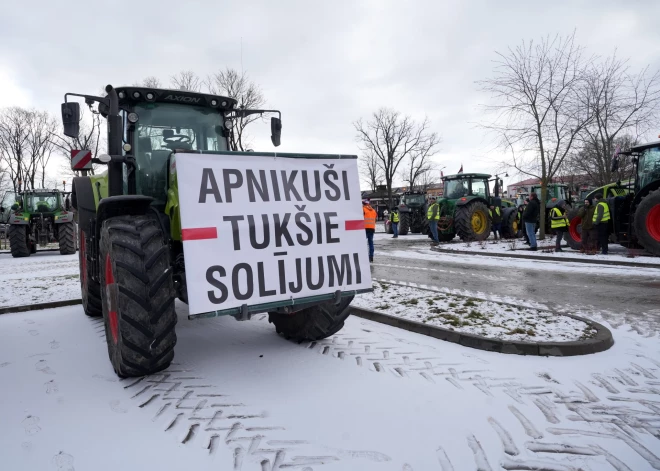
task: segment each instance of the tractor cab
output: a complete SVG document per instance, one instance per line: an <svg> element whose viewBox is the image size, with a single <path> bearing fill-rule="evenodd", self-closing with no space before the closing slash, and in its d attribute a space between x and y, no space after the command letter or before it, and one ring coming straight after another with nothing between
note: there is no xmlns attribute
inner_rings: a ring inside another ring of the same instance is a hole
<svg viewBox="0 0 660 471"><path fill-rule="evenodd" d="M458 199L466 197L481 197L488 201L490 199L489 182L491 175L474 173L472 174L464 174L448 175L443 178L443 194L446 199Z"/></svg>
<svg viewBox="0 0 660 471"><path fill-rule="evenodd" d="M570 204L572 200L572 196L567 185L554 183L547 185L547 192L546 209L552 209L561 199L569 204ZM542 188L541 184L532 186L531 191L535 193L540 197Z"/></svg>
<svg viewBox="0 0 660 471"><path fill-rule="evenodd" d="M660 142L655 142L631 149L631 151L638 153L637 168L635 184L635 191L636 193L641 191L649 185L660 180Z"/></svg>
<svg viewBox="0 0 660 471"><path fill-rule="evenodd" d="M403 193L400 199L399 207L405 210L409 208L418 208L424 206L426 203L426 193L419 191L408 191Z"/></svg>

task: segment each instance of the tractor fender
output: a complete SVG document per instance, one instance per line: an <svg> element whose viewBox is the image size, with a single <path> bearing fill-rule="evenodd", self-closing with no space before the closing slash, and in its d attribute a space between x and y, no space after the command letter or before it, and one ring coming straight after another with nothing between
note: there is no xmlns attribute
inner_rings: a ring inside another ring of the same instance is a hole
<svg viewBox="0 0 660 471"><path fill-rule="evenodd" d="M8 221L8 224L13 225L29 225L30 223L30 219L29 215L23 216L24 215L18 216L14 213L10 217Z"/></svg>
<svg viewBox="0 0 660 471"><path fill-rule="evenodd" d="M78 225L80 229L89 233L89 225L91 219L95 218L96 214L96 207L92 184L90 177L74 177L72 185L72 191L71 200L72 206L76 212Z"/></svg>
<svg viewBox="0 0 660 471"><path fill-rule="evenodd" d="M652 191L656 190L660 188L660 180L655 180L650 183L641 189L635 196L632 202L632 207L634 208L641 202L642 198L648 195Z"/></svg>
<svg viewBox="0 0 660 471"><path fill-rule="evenodd" d="M135 216L147 214L154 198L143 195L120 195L102 198L99 203L97 212L96 235L100 239L100 231L103 221L109 218L122 215L128 215Z"/></svg>
<svg viewBox="0 0 660 471"><path fill-rule="evenodd" d="M73 222L74 220L74 213L70 211L65 213L61 213L55 216L54 220L54 224L59 224Z"/></svg>
<svg viewBox="0 0 660 471"><path fill-rule="evenodd" d="M464 206L468 204L472 203L476 201L484 203L488 208L489 206L489 202L485 199L480 197L474 196L468 196L466 197L462 197L456 200L456 206Z"/></svg>

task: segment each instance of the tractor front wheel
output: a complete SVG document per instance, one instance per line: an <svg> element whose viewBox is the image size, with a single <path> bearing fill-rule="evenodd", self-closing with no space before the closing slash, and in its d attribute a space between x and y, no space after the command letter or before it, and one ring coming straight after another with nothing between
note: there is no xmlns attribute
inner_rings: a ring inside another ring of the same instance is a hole
<svg viewBox="0 0 660 471"><path fill-rule="evenodd" d="M84 230L80 230L79 253L79 266L82 303L83 309L86 315L92 317L98 317L103 314L102 307L100 284L92 278L92 261L90 255L89 248L90 240L87 238Z"/></svg>
<svg viewBox="0 0 660 471"><path fill-rule="evenodd" d="M10 225L9 228L8 233L10 241L10 247L11 253L13 258L24 257L28 257L32 253L31 246L33 245L29 239L29 225Z"/></svg>
<svg viewBox="0 0 660 471"><path fill-rule="evenodd" d="M656 190L651 192L641 200L635 212L634 221L634 225L635 233L640 244L647 251L657 256L660 256L660 190Z"/></svg>
<svg viewBox="0 0 660 471"><path fill-rule="evenodd" d="M567 243L571 249L576 250L580 250L582 247L582 218L578 216L578 209L573 209L567 212L567 216L569 221L569 225L568 229L565 233L564 238Z"/></svg>
<svg viewBox="0 0 660 471"><path fill-rule="evenodd" d="M115 372L121 377L149 375L167 368L173 359L176 340L175 327L177 320L174 304L175 296L168 249L158 221L148 216L116 216L104 221L101 229L100 250L100 272L102 305L109 356Z"/></svg>
<svg viewBox="0 0 660 471"><path fill-rule="evenodd" d="M400 215L399 230L399 235L407 235L410 229L411 221L411 214L409 213L401 213Z"/></svg>
<svg viewBox="0 0 660 471"><path fill-rule="evenodd" d="M513 207L508 208L504 208L502 212L502 222L501 231L502 237L507 238L515 238L519 237L521 230L518 219L518 213L517 208Z"/></svg>
<svg viewBox="0 0 660 471"><path fill-rule="evenodd" d="M288 339L300 342L306 340L310 341L324 339L336 333L343 327L345 319L350 315L350 304L353 299L353 295L346 297L342 297L338 306L332 301L327 302L307 308L290 315L277 313L269 313L269 322L274 324L277 332Z"/></svg>
<svg viewBox="0 0 660 471"><path fill-rule="evenodd" d="M58 238L60 254L63 255L68 255L76 253L76 249L75 242L76 244L75 226L74 222L69 222L60 224L59 223L58 232Z"/></svg>
<svg viewBox="0 0 660 471"><path fill-rule="evenodd" d="M488 207L482 202L476 201L462 206L457 206L455 213L455 224L457 235L464 241L481 241L487 239L490 234L491 222L488 216Z"/></svg>

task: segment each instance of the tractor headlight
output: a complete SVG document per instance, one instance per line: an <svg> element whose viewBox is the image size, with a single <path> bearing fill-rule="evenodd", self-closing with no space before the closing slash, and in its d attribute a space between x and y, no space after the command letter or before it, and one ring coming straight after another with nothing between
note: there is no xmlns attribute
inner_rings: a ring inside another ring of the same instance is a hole
<svg viewBox="0 0 660 471"><path fill-rule="evenodd" d="M134 124L138 122L139 118L138 114L134 112L132 112L128 114L127 118L130 123Z"/></svg>
<svg viewBox="0 0 660 471"><path fill-rule="evenodd" d="M231 129L233 125L233 123L230 119L226 119L228 120L225 120L224 125L226 129Z"/></svg>
<svg viewBox="0 0 660 471"><path fill-rule="evenodd" d="M141 95L140 92L136 91L134 92L133 92L132 96L134 97L132 98L139 99Z"/></svg>
<svg viewBox="0 0 660 471"><path fill-rule="evenodd" d="M211 99L211 106L217 106L218 103L217 100L213 99L212 101Z"/></svg>

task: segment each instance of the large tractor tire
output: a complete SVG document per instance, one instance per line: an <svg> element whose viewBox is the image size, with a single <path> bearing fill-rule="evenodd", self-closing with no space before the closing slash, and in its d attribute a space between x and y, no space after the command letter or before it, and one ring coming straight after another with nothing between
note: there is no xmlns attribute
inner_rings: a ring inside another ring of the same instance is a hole
<svg viewBox="0 0 660 471"><path fill-rule="evenodd" d="M502 237L507 238L516 238L521 237L522 229L517 218L518 214L517 208L513 207L508 207L503 209L502 214L502 220L501 231Z"/></svg>
<svg viewBox="0 0 660 471"><path fill-rule="evenodd" d="M572 209L567 212L567 216L569 220L569 224L568 231L566 231L564 235L564 239L572 250L581 250L582 246L582 218L578 214L579 209Z"/></svg>
<svg viewBox="0 0 660 471"><path fill-rule="evenodd" d="M10 225L9 228L8 233L10 241L10 250L13 258L24 257L28 257L33 252L32 249L33 244L29 240L29 225Z"/></svg>
<svg viewBox="0 0 660 471"><path fill-rule="evenodd" d="M399 230L399 235L407 235L410 229L411 221L411 214L409 213L401 213L400 215Z"/></svg>
<svg viewBox="0 0 660 471"><path fill-rule="evenodd" d="M660 256L660 190L656 190L651 192L641 200L635 212L634 221L634 228L638 241L643 248L656 256Z"/></svg>
<svg viewBox="0 0 660 471"><path fill-rule="evenodd" d="M336 333L343 327L345 319L350 315L350 304L354 296L342 297L339 306L332 301L327 302L307 308L290 315L277 313L269 313L269 322L274 324L277 332L286 338L298 342L307 340L312 341L326 338Z"/></svg>
<svg viewBox="0 0 660 471"><path fill-rule="evenodd" d="M488 209L486 205L480 201L476 201L462 206L457 206L455 212L455 224L457 235L464 241L482 241L489 237L491 230L491 222L488 213Z"/></svg>
<svg viewBox="0 0 660 471"><path fill-rule="evenodd" d="M100 252L100 272L102 305L109 356L115 371L119 377L150 375L167 368L173 359L176 340L175 327L177 320L174 303L176 295L174 289L168 249L158 221L148 216L116 216L104 221L101 229Z"/></svg>
<svg viewBox="0 0 660 471"><path fill-rule="evenodd" d="M76 253L76 245L75 224L76 223L72 222L65 223L59 224L58 233L59 250L61 255L68 255Z"/></svg>
<svg viewBox="0 0 660 471"><path fill-rule="evenodd" d="M92 279L92 262L89 249L90 240L86 235L85 230L80 230L79 251L79 266L81 289L82 303L83 309L86 315L92 317L98 317L103 315L101 296L100 284Z"/></svg>

